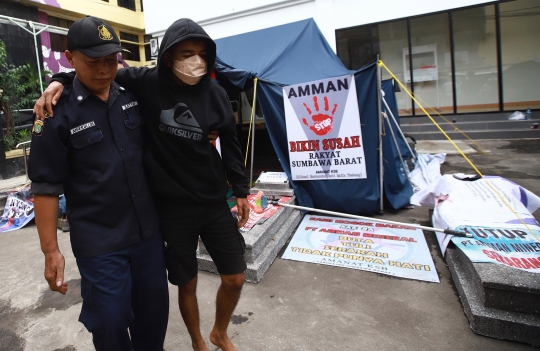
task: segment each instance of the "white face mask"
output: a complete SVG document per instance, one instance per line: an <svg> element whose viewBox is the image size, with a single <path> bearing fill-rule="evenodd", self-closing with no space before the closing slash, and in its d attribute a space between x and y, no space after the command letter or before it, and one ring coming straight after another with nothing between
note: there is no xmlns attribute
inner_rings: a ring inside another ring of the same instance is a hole
<svg viewBox="0 0 540 351"><path fill-rule="evenodd" d="M198 83L207 72L206 62L198 55L194 55L182 61L178 60L174 60L173 71L174 73L180 80L189 85L194 85Z"/></svg>

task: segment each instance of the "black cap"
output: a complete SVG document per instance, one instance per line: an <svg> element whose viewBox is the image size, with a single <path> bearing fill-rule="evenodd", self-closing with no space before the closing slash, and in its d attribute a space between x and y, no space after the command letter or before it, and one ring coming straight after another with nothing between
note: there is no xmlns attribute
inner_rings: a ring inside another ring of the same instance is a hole
<svg viewBox="0 0 540 351"><path fill-rule="evenodd" d="M73 23L68 31L67 40L67 46L69 51L77 50L86 55L93 58L102 57L122 51L128 51L120 46L120 41L115 31L109 24L102 20L92 16L88 16Z"/></svg>

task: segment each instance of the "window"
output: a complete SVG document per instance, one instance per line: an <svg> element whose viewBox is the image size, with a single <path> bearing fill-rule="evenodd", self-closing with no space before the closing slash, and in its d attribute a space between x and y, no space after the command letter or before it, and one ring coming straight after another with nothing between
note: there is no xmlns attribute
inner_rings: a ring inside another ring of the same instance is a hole
<svg viewBox="0 0 540 351"><path fill-rule="evenodd" d="M450 39L448 13L438 14L410 19L411 31L411 40L412 56L408 48L403 50L403 62L406 72L410 71L410 65L409 61L412 57L412 79L414 86L415 99L428 111L432 108L444 113L453 113L453 89L452 64L450 58ZM422 114L421 106L416 106L416 114Z"/></svg>
<svg viewBox="0 0 540 351"><path fill-rule="evenodd" d="M127 33L123 32L120 32L120 38L121 40L125 40L133 42L138 43L139 41L138 35L134 34Z"/></svg>
<svg viewBox="0 0 540 351"><path fill-rule="evenodd" d="M139 46L137 45L122 43L122 47L130 51L129 53L127 52L122 52L121 54L123 59L126 60L136 61L140 61L140 59Z"/></svg>
<svg viewBox="0 0 540 351"><path fill-rule="evenodd" d="M371 29L369 25L337 31L336 37L338 52L338 56L346 67L353 70L358 69L373 61L374 57L371 48Z"/></svg>
<svg viewBox="0 0 540 351"><path fill-rule="evenodd" d="M403 50L408 51L407 20L402 20L372 26L373 40L373 46L376 54L380 54L380 58L394 75L404 84L410 88L410 68L403 65ZM400 116L412 115L411 101L410 97L404 92L396 93L396 97ZM382 69L382 79L391 79L390 74L384 69Z"/></svg>
<svg viewBox="0 0 540 351"><path fill-rule="evenodd" d="M348 69L358 69L374 60L377 54L402 83L406 84L418 100L428 111L432 108L442 113L462 113L540 109L540 41L537 36L540 31L540 0L511 0L443 12L387 22L370 24L336 31L337 55ZM411 99L399 92L396 96L401 116L423 114L418 105L413 108ZM383 79L389 78L388 73L382 70Z"/></svg>
<svg viewBox="0 0 540 351"><path fill-rule="evenodd" d="M136 9L135 4L135 0L118 0L118 6L121 7L131 10L135 11Z"/></svg>
<svg viewBox="0 0 540 351"><path fill-rule="evenodd" d="M51 42L51 50L58 52L64 52L67 48L67 36L65 35L54 33L49 33ZM69 29L69 27L75 22L60 18L49 16L48 19L48 24L53 26L65 28Z"/></svg>
<svg viewBox="0 0 540 351"><path fill-rule="evenodd" d="M150 44L148 44L144 46L145 52L145 59L146 61L150 61L152 60L151 53L151 48ZM145 35L144 38L144 42L146 43L150 43L150 41L152 38L152 36L150 35Z"/></svg>
<svg viewBox="0 0 540 351"><path fill-rule="evenodd" d="M519 0L510 2L504 2L499 5L501 37L502 73L503 99L504 109L509 111L530 108L540 108L540 41L538 35L540 31L540 2L536 0Z"/></svg>
<svg viewBox="0 0 540 351"><path fill-rule="evenodd" d="M138 44L133 44L139 42L138 35L122 32L120 32L120 38L122 47L130 51L130 53L126 52L122 52L122 58L125 60L140 61L140 57L139 46Z"/></svg>
<svg viewBox="0 0 540 351"><path fill-rule="evenodd" d="M498 73L495 14L495 5L484 6L455 11L452 14L454 45L455 79L457 112L482 112L499 110ZM445 62L451 58L445 53Z"/></svg>

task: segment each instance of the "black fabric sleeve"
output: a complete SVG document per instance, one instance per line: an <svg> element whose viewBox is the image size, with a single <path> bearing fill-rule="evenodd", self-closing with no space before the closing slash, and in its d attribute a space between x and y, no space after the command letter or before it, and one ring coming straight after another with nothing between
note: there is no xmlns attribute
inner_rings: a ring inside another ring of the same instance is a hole
<svg viewBox="0 0 540 351"><path fill-rule="evenodd" d="M144 95L143 88L144 90L144 76L148 73L149 69L145 67L127 67L118 70L114 81L136 95L138 99Z"/></svg>
<svg viewBox="0 0 540 351"><path fill-rule="evenodd" d="M219 131L219 136L223 163L229 184L231 184L234 196L240 198L244 198L249 195L248 184L249 180L245 174L245 168L239 142L236 134L236 130L235 126L236 122L234 114L228 98L224 90L223 91L221 105L224 106L223 111L223 117L225 120L225 127Z"/></svg>
<svg viewBox="0 0 540 351"><path fill-rule="evenodd" d="M138 95L142 93L141 89L143 85L142 80L149 68L130 67L118 69L115 79L115 82L124 87L129 88L129 92L130 91ZM73 80L75 77L75 72L74 71L68 72L57 73L52 76L51 81L56 81L64 85L64 86L72 84Z"/></svg>
<svg viewBox="0 0 540 351"><path fill-rule="evenodd" d="M57 73L53 75L50 82L56 81L60 83L65 86L67 85L71 85L75 77L75 71L71 71L73 72L65 72Z"/></svg>
<svg viewBox="0 0 540 351"><path fill-rule="evenodd" d="M41 183L32 182L31 185L30 193L34 195L60 195L64 193L63 188L63 184L59 184Z"/></svg>
<svg viewBox="0 0 540 351"><path fill-rule="evenodd" d="M58 195L63 194L63 184L68 175L68 164L67 160L68 152L67 145L68 133L67 128L64 124L65 118L62 113L62 106L56 106L54 112L57 117L46 119L43 128L43 132L41 136L32 135L31 152L29 157L28 170L28 176L32 182L31 189L32 194L37 195Z"/></svg>

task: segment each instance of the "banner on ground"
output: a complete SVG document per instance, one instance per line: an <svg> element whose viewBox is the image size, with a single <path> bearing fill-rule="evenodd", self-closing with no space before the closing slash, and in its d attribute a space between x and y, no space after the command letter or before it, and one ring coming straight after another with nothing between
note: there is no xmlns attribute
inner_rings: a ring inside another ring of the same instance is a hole
<svg viewBox="0 0 540 351"><path fill-rule="evenodd" d="M282 257L286 259L363 270L394 276L431 282L439 282L439 278L422 231L412 227L387 224L375 221L365 221L346 218L306 214L297 229Z"/></svg>
<svg viewBox="0 0 540 351"><path fill-rule="evenodd" d="M472 262L490 262L497 263L531 272L540 273L540 226L531 213L540 208L540 197L515 183L502 177L486 176L482 179L471 181L464 181L450 175L444 175L432 192L436 203L433 216L434 227L466 231L474 236L473 240L438 234L437 235L441 249L444 252L450 240L462 250Z"/></svg>
<svg viewBox="0 0 540 351"><path fill-rule="evenodd" d="M267 219L274 215L281 207L268 203L261 213L258 213L254 210L256 205L256 194L249 194L247 198L250 208L249 218L245 225L239 229L240 232L245 233L252 229L255 225L264 223ZM292 197L284 196L279 199L280 202L287 203ZM237 216L238 210L236 205L231 208L231 212L233 216Z"/></svg>
<svg viewBox="0 0 540 351"><path fill-rule="evenodd" d="M474 226L460 226L457 230L462 230L474 235L474 239L452 237L452 242L456 244L467 256L473 262L486 262L497 263L535 273L540 273L540 242L536 239L540 237L540 227L536 226L529 226L529 229L523 228L516 228L515 225L505 225L501 224L496 227Z"/></svg>
<svg viewBox="0 0 540 351"><path fill-rule="evenodd" d="M3 214L0 220L0 232L5 232L20 229L34 218L34 201L33 197L30 193L30 185L27 186L9 193L6 202Z"/></svg>
<svg viewBox="0 0 540 351"><path fill-rule="evenodd" d="M366 178L366 171L358 105L354 76L349 75L283 87L283 94L292 181L307 180L357 179Z"/></svg>

